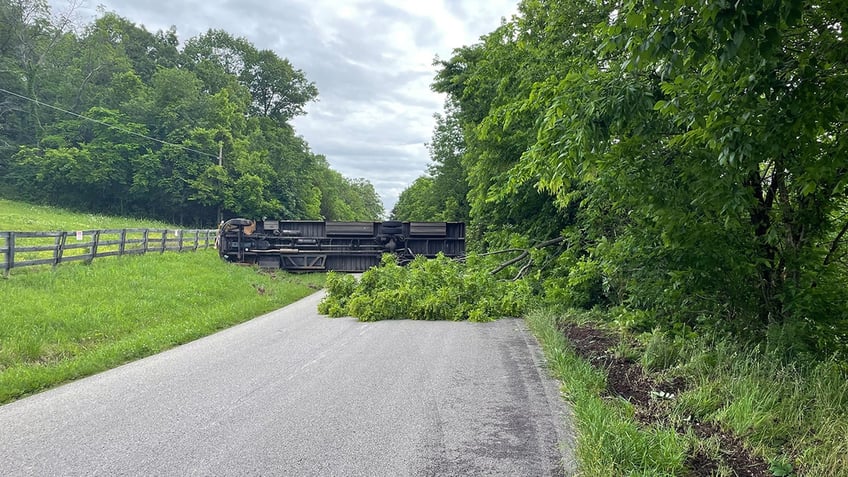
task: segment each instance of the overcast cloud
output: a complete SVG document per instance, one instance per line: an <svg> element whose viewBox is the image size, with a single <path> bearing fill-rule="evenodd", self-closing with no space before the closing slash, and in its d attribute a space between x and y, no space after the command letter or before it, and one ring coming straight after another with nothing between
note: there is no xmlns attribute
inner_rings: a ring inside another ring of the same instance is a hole
<svg viewBox="0 0 848 477"><path fill-rule="evenodd" d="M152 31L176 27L181 43L211 28L224 30L236 36L245 37L259 49L271 49L303 71L319 88L319 101L308 106L308 115L293 120L296 131L307 140L314 152L326 156L332 167L348 177L362 177L373 183L389 212L403 189L425 172L429 159L425 143L429 142L434 124L433 113L441 112L444 98L428 89L436 70L432 65L434 57L448 58L454 48L474 43L515 12L517 0L290 0L275 1L248 0L88 0L76 12L83 23L93 21L96 6L100 5ZM67 8L65 0L52 0L55 9Z"/></svg>

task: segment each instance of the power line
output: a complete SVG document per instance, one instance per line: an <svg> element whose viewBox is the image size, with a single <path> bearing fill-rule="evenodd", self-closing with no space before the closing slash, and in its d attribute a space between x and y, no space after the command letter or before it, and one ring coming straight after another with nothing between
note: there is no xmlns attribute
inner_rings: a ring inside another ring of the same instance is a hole
<svg viewBox="0 0 848 477"><path fill-rule="evenodd" d="M40 101L36 99L32 98L0 88L0 91L5 93L34 103L46 107L89 121L136 136L157 142L166 145L172 146L203 155L218 159L218 155L211 154L181 145L168 142L139 133L89 117L78 114Z"/></svg>

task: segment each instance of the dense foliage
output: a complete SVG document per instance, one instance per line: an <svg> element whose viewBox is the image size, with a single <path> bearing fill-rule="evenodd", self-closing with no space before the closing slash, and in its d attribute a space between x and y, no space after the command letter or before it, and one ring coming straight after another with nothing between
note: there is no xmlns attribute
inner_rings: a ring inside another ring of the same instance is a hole
<svg viewBox="0 0 848 477"><path fill-rule="evenodd" d="M786 344L803 350L844 348L848 334L848 264L846 250L848 171L848 43L845 38L845 1L739 2L597 2L585 0L523 0L516 15L476 44L457 49L451 58L440 61L433 89L446 93L453 106L448 115L461 132L460 165L467 185L472 234L485 249L515 240L541 240L563 235L569 245L543 276L550 301L567 306L614 306L620 315L646 326L720 328L736 333L786 335ZM443 195L422 181L407 192L417 205ZM440 171L430 172L432 185L441 179Z"/></svg>
<svg viewBox="0 0 848 477"><path fill-rule="evenodd" d="M73 29L66 19L55 20L44 0L0 0L0 89L0 135L0 195L9 198L48 203L85 210L156 217L178 223L213 225L220 215L296 219L374 220L383 214L383 206L372 185L363 179L351 180L330 169L326 159L311 152L307 143L294 132L289 120L304 113L306 104L317 97L317 88L296 68L272 51L259 49L246 40L215 29L179 44L175 29L153 33L111 12L103 14L91 24Z"/></svg>
<svg viewBox="0 0 848 477"><path fill-rule="evenodd" d="M389 319L450 320L490 321L505 316L520 316L529 303L530 291L526 282L499 281L480 264L480 260L472 255L467 258L467 263L459 263L441 255L429 260L422 256L417 257L406 266L400 266L393 255L385 254L380 267L369 269L357 281L352 275L329 273L326 282L327 295L319 305L319 312L335 317L352 316L364 321L373 321Z"/></svg>
<svg viewBox="0 0 848 477"><path fill-rule="evenodd" d="M445 115L436 114L436 124L433 134L433 139L429 146L430 155L433 161L426 176L420 177L402 192L397 203L390 214L394 220L411 221L436 221L463 222L468 220L470 208L467 198L468 186L466 175L461 163L461 159L464 152L464 145L461 127L452 104L447 102Z"/></svg>

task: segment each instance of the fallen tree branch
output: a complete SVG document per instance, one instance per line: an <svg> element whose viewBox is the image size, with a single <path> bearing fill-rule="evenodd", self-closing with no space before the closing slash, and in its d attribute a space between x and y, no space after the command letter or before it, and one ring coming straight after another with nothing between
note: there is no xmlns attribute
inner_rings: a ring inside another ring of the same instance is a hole
<svg viewBox="0 0 848 477"><path fill-rule="evenodd" d="M512 281L516 281L523 277L529 270L533 264L533 261L532 256L527 262L518 272Z"/></svg>
<svg viewBox="0 0 848 477"><path fill-rule="evenodd" d="M565 237L562 236L536 244L527 249L510 249L502 251L489 252L492 254L509 251L516 252L521 252L519 255L502 263L490 272L493 276L494 275L512 265L521 261L530 255L530 250L536 250L558 244L564 241ZM515 279L517 279L524 275L532 264L532 258L524 265Z"/></svg>
<svg viewBox="0 0 848 477"><path fill-rule="evenodd" d="M479 254L476 256L482 257L500 254L509 253L522 252L527 250L525 249L515 248L511 248L509 249L505 249L488 252Z"/></svg>
<svg viewBox="0 0 848 477"><path fill-rule="evenodd" d="M491 271L491 274L494 275L508 267L526 258L529 254L529 250L523 250L521 254L513 258L502 263L497 267Z"/></svg>

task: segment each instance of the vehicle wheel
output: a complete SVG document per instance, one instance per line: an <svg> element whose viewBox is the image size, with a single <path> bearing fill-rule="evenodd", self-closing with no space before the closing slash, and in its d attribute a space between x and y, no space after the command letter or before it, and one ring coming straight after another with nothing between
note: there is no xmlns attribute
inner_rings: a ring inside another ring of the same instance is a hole
<svg viewBox="0 0 848 477"><path fill-rule="evenodd" d="M384 235L398 235L402 234L402 228L400 227L389 227L383 226L381 229L381 233Z"/></svg>
<svg viewBox="0 0 848 477"><path fill-rule="evenodd" d="M225 225L240 226L247 226L252 225L253 221L248 219L242 218L234 218L225 222Z"/></svg>
<svg viewBox="0 0 848 477"><path fill-rule="evenodd" d="M386 221L382 222L382 226L385 228L401 228L403 224L402 221L389 220L391 221Z"/></svg>

